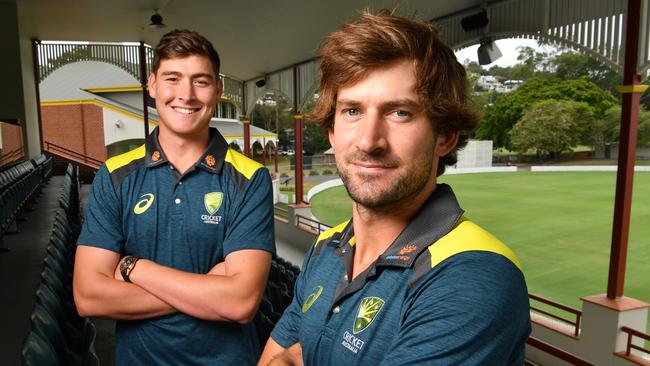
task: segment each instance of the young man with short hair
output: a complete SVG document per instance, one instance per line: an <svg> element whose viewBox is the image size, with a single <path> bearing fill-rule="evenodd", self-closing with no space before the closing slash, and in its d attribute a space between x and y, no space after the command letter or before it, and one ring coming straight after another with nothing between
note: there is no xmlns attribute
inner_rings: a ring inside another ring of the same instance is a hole
<svg viewBox="0 0 650 366"><path fill-rule="evenodd" d="M502 365L523 364L525 343L531 329L526 284L518 261L513 252L496 238L465 217L450 187L436 182L447 165L455 164L457 148L464 146L477 121L476 116L468 109L465 71L449 48L438 39L430 24L386 14L365 14L329 36L320 50L321 89L313 117L327 128L341 178L353 202L352 219L321 234L307 256L296 284L293 300L272 332L259 364L356 365Z"/></svg>
<svg viewBox="0 0 650 366"><path fill-rule="evenodd" d="M255 329L251 323L264 291L274 247L272 192L269 173L263 166L232 150L218 131L208 126L222 91L222 83L219 77L219 57L210 42L195 31L172 31L164 36L156 48L148 88L159 115L159 125L139 148L107 160L97 173L86 210L84 227L78 240L74 276L74 297L80 315L116 319L116 364L178 365L255 364L259 355L259 346Z"/></svg>

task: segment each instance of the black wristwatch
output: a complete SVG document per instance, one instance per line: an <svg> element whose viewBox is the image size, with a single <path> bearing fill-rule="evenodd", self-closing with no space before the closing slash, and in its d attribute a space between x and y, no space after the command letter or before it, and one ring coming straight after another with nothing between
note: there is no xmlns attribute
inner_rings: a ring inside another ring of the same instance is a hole
<svg viewBox="0 0 650 366"><path fill-rule="evenodd" d="M135 266L136 262L140 259L134 256L126 256L122 261L120 265L120 272L125 282L127 282L131 283L129 276Z"/></svg>

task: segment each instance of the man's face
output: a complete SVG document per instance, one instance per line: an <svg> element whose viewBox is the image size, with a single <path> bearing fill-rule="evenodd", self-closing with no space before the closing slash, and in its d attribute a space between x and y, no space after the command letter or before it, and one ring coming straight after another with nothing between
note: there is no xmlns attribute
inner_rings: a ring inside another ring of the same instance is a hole
<svg viewBox="0 0 650 366"><path fill-rule="evenodd" d="M328 135L335 152L337 167L348 192L354 201L367 208L378 208L407 200L421 192L426 187L435 185L438 157L449 152L448 139L435 136L433 128L415 91L416 82L413 63L404 60L370 72L366 78L351 86L341 87L338 91L333 128Z"/></svg>
<svg viewBox="0 0 650 366"><path fill-rule="evenodd" d="M215 74L211 61L206 56L192 55L187 57L166 59L162 60L155 75L150 76L148 86L151 97L155 99L156 106L160 119L160 128L162 133L171 133L178 136L190 137L199 135L206 132L215 107L221 94L222 89L221 82Z"/></svg>

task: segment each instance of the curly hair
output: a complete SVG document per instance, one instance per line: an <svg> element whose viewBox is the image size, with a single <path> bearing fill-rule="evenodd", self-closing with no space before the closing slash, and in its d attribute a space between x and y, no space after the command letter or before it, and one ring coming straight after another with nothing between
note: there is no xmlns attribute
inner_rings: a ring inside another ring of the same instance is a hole
<svg viewBox="0 0 650 366"><path fill-rule="evenodd" d="M444 174L445 166L457 163L457 149L465 146L470 134L477 127L478 117L470 108L467 102L467 83L465 69L457 60L452 50L439 39L436 31L430 23L396 16L387 11L380 11L376 16L365 10L359 19L346 24L338 30L326 37L318 52L320 59L320 95L314 110L309 117L328 130L333 128L335 107L339 88L353 85L362 80L371 72L401 60L409 60L414 62L417 83L416 92L437 134L449 135L459 131L459 141L455 148L448 154L440 158L437 175Z"/></svg>
<svg viewBox="0 0 650 366"><path fill-rule="evenodd" d="M218 53L214 48L211 42L197 32L186 30L174 30L167 33L163 36L154 50L154 57L152 65L152 73L157 73L161 61L166 59L188 57L194 55L200 55L208 57L212 64L215 75L218 79L220 68L220 59Z"/></svg>

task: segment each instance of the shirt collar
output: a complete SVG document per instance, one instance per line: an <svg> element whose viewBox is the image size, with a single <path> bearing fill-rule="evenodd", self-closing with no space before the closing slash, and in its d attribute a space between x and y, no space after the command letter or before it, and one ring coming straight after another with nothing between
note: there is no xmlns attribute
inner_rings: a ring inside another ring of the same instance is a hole
<svg viewBox="0 0 650 366"><path fill-rule="evenodd" d="M385 252L375 262L375 266L390 266L406 268L412 267L417 257L432 244L452 230L457 224L464 212L460 207L451 187L446 184L438 184L437 187L421 208ZM333 247L337 255L343 257L344 262L351 261L354 254L355 241L352 220L347 225L341 232L340 236L329 242L328 246Z"/></svg>
<svg viewBox="0 0 650 366"><path fill-rule="evenodd" d="M228 144L216 128L209 128L210 138L210 142L205 152L194 165L213 173L220 173L222 169L227 152ZM159 129L155 128L145 141L146 149L146 158L145 163L148 168L156 167L160 165L168 162L164 152L159 143L158 137L159 135Z"/></svg>

